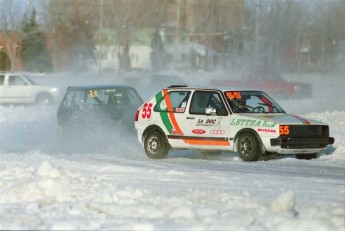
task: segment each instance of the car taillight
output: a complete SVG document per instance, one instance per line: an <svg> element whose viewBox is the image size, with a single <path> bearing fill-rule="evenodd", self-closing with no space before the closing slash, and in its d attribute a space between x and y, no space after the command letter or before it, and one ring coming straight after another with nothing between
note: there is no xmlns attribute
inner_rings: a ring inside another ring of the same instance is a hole
<svg viewBox="0 0 345 231"><path fill-rule="evenodd" d="M139 113L141 111L137 110L136 113L135 117L135 121L138 121Z"/></svg>

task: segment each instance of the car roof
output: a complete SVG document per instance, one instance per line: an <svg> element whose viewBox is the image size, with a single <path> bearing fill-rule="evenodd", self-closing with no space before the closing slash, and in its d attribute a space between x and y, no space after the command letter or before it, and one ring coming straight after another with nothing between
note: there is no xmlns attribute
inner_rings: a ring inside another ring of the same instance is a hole
<svg viewBox="0 0 345 231"><path fill-rule="evenodd" d="M133 87L125 85L88 85L84 86L68 86L67 89L70 90L82 90L99 89L106 89L115 88L130 89L134 89Z"/></svg>
<svg viewBox="0 0 345 231"><path fill-rule="evenodd" d="M189 87L185 85L172 85L164 89L170 89L168 90L175 89L180 89L197 90L211 90L228 91L253 91L262 92L262 90L255 89L251 88L233 88L229 87L225 88L221 87L222 88L214 87Z"/></svg>

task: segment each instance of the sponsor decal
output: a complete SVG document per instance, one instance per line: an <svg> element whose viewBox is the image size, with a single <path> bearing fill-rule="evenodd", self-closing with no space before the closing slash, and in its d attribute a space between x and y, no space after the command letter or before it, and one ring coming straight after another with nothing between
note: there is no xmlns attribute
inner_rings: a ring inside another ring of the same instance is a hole
<svg viewBox="0 0 345 231"><path fill-rule="evenodd" d="M170 131L170 134L175 135L183 135L181 133L174 128Z"/></svg>
<svg viewBox="0 0 345 231"><path fill-rule="evenodd" d="M205 119L199 119L196 125L197 126L215 127L220 128L220 126L222 119L220 116L219 118L215 119L209 119L203 120Z"/></svg>
<svg viewBox="0 0 345 231"><path fill-rule="evenodd" d="M185 108L176 108L175 111L178 112L184 112L185 110Z"/></svg>
<svg viewBox="0 0 345 231"><path fill-rule="evenodd" d="M275 135L276 131L275 129L262 128L258 128L257 130L258 132L273 133L274 133Z"/></svg>
<svg viewBox="0 0 345 231"><path fill-rule="evenodd" d="M168 108L167 107L165 100L162 100L159 106L162 111L164 111Z"/></svg>
<svg viewBox="0 0 345 231"><path fill-rule="evenodd" d="M191 131L193 132L192 133L200 135L200 134L204 134L207 132L205 130L201 129L195 129Z"/></svg>
<svg viewBox="0 0 345 231"><path fill-rule="evenodd" d="M276 123L269 122L265 121L258 120L242 119L233 119L230 125L244 126L265 127L275 127Z"/></svg>
<svg viewBox="0 0 345 231"><path fill-rule="evenodd" d="M89 90L88 94L90 98L91 97L98 97L98 91L96 90Z"/></svg>
<svg viewBox="0 0 345 231"><path fill-rule="evenodd" d="M212 130L211 129L210 134L215 135L224 135L225 133L225 131L223 130Z"/></svg>

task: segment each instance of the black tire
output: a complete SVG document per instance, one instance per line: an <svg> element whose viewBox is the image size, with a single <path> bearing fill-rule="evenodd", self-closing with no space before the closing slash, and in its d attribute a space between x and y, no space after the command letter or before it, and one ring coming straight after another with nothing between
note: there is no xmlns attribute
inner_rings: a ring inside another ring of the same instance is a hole
<svg viewBox="0 0 345 231"><path fill-rule="evenodd" d="M244 161L256 161L260 158L261 154L261 149L260 151L259 143L255 136L251 133L247 132L245 132L239 136L237 144L237 151L239 155L240 158Z"/></svg>
<svg viewBox="0 0 345 231"><path fill-rule="evenodd" d="M147 156L152 159L162 159L166 157L168 153L169 149L169 147L165 139L165 138L160 132L156 131L152 131L145 137L144 146L145 151Z"/></svg>
<svg viewBox="0 0 345 231"><path fill-rule="evenodd" d="M314 159L317 157L317 154L313 153L314 154L295 154L296 158L299 159L309 160Z"/></svg>

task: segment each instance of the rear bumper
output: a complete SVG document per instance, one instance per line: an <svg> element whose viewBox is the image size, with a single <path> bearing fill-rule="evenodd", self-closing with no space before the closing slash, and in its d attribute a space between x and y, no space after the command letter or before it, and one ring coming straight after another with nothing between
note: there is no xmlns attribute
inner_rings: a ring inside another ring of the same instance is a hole
<svg viewBox="0 0 345 231"><path fill-rule="evenodd" d="M299 138L291 137L280 137L271 139L270 138L270 142L271 146L279 146L284 149L309 149L313 148L317 149L324 148L328 145L333 144L335 140L333 137L302 137L304 138L298 137Z"/></svg>

